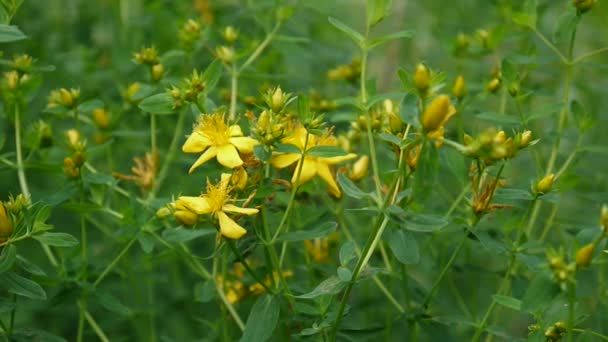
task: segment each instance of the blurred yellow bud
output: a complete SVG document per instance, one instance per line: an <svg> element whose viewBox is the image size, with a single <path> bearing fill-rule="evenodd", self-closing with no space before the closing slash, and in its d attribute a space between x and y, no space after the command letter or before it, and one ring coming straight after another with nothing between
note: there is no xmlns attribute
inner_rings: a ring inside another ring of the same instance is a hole
<svg viewBox="0 0 608 342"><path fill-rule="evenodd" d="M499 90L501 85L501 81L500 78L496 77L495 77L487 84L486 89L491 93L495 93Z"/></svg>
<svg viewBox="0 0 608 342"><path fill-rule="evenodd" d="M19 75L17 71L9 71L4 74L4 75L8 90L16 90L19 85Z"/></svg>
<svg viewBox="0 0 608 342"><path fill-rule="evenodd" d="M102 108L98 108L93 110L92 115L94 121L99 128L104 129L108 127L110 123L107 111Z"/></svg>
<svg viewBox="0 0 608 342"><path fill-rule="evenodd" d="M176 210L173 214L177 222L185 226L191 226L195 225L198 221L198 215L195 213L191 211L187 210Z"/></svg>
<svg viewBox="0 0 608 342"><path fill-rule="evenodd" d="M494 137L494 142L500 144L504 143L505 142L507 138L506 133L502 130L501 129Z"/></svg>
<svg viewBox="0 0 608 342"><path fill-rule="evenodd" d="M605 204L604 203L601 210L600 223L604 230L604 232L608 233L608 206Z"/></svg>
<svg viewBox="0 0 608 342"><path fill-rule="evenodd" d="M595 246L593 243L589 243L581 248L576 252L575 259L577 267L588 267L591 263L593 257L594 249L595 251Z"/></svg>
<svg viewBox="0 0 608 342"><path fill-rule="evenodd" d="M60 102L63 106L68 107L72 107L74 104L74 98L69 90L62 87L59 91L60 98Z"/></svg>
<svg viewBox="0 0 608 342"><path fill-rule="evenodd" d="M222 33L223 38L227 43L232 44L238 39L238 33L235 29L235 28L231 26L226 26L228 27L225 27Z"/></svg>
<svg viewBox="0 0 608 342"><path fill-rule="evenodd" d="M533 137L532 132L529 130L525 130L521 135L520 143L519 144L519 148L524 148L528 146L529 146L532 141Z"/></svg>
<svg viewBox="0 0 608 342"><path fill-rule="evenodd" d="M75 129L70 129L65 133L67 140L68 144L71 148L76 149L81 145L81 136L79 132Z"/></svg>
<svg viewBox="0 0 608 342"><path fill-rule="evenodd" d="M228 64L233 63L236 57L236 53L232 47L224 46L218 46L215 51L217 58L218 58L223 62Z"/></svg>
<svg viewBox="0 0 608 342"><path fill-rule="evenodd" d="M453 91L453 95L459 100L460 100L465 97L467 93L466 84L463 76L459 75L455 80L452 91Z"/></svg>
<svg viewBox="0 0 608 342"><path fill-rule="evenodd" d="M138 93L141 88L141 84L137 82L134 82L128 86L125 92L125 96L124 96L126 100L131 102L133 101L133 97Z"/></svg>
<svg viewBox="0 0 608 342"><path fill-rule="evenodd" d="M414 84L418 91L423 94L427 91L430 85L431 79L431 75L429 70L423 63L419 63L416 67L414 75Z"/></svg>
<svg viewBox="0 0 608 342"><path fill-rule="evenodd" d="M4 205L1 201L0 204L0 242L4 242L13 232L13 225L10 217L9 217Z"/></svg>
<svg viewBox="0 0 608 342"><path fill-rule="evenodd" d="M362 179L367 175L369 168L369 164L370 158L366 155L365 155L361 157L353 164L353 168L351 172L348 177L353 181L358 181Z"/></svg>
<svg viewBox="0 0 608 342"><path fill-rule="evenodd" d="M273 112L277 113L281 112L285 104L285 98L282 90L279 85L274 91L271 98L271 108Z"/></svg>
<svg viewBox="0 0 608 342"><path fill-rule="evenodd" d="M160 64L156 64L151 67L151 74L152 78L154 81L158 81L161 80L164 74L164 67L163 65L159 63Z"/></svg>
<svg viewBox="0 0 608 342"><path fill-rule="evenodd" d="M451 110L450 101L449 97L446 95L439 95L427 106L422 116L422 126L426 132L432 132L438 130L444 123L450 114Z"/></svg>
<svg viewBox="0 0 608 342"><path fill-rule="evenodd" d="M553 186L553 185L555 178L555 174L551 173L543 178L539 181L537 183L535 187L536 193L539 194L544 194L550 192Z"/></svg>
<svg viewBox="0 0 608 342"><path fill-rule="evenodd" d="M155 216L159 219L163 219L168 217L172 215L171 209L170 209L166 206L162 206L164 207L159 208L156 213Z"/></svg>
<svg viewBox="0 0 608 342"><path fill-rule="evenodd" d="M584 13L588 11L594 6L595 0L573 0L572 2L574 7L581 13Z"/></svg>
<svg viewBox="0 0 608 342"><path fill-rule="evenodd" d="M246 171L243 167L239 167L234 169L230 179L230 182L233 188L237 190L244 190L247 184L248 179L248 175Z"/></svg>

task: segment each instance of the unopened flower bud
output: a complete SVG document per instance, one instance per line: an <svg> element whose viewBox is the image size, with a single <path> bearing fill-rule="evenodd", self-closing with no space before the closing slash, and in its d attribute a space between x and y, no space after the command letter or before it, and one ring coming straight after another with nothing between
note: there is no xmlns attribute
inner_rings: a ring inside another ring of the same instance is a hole
<svg viewBox="0 0 608 342"><path fill-rule="evenodd" d="M72 107L74 104L74 99L71 92L68 89L62 88L59 90L61 104L66 107Z"/></svg>
<svg viewBox="0 0 608 342"><path fill-rule="evenodd" d="M453 95L459 100L460 100L465 97L467 93L466 84L463 76L459 75L455 80L452 91L453 91Z"/></svg>
<svg viewBox="0 0 608 342"><path fill-rule="evenodd" d="M495 93L499 90L501 85L501 81L499 78L495 77L487 84L486 89L491 93Z"/></svg>
<svg viewBox="0 0 608 342"><path fill-rule="evenodd" d="M79 149L77 148L81 146L81 136L79 132L77 130L73 129L69 129L65 134L67 139L68 145L73 149Z"/></svg>
<svg viewBox="0 0 608 342"><path fill-rule="evenodd" d="M508 92L512 97L516 97L519 93L520 89L519 84L516 82L514 82L510 84L507 90L508 90Z"/></svg>
<svg viewBox="0 0 608 342"><path fill-rule="evenodd" d="M198 220L198 215L195 213L191 211L187 210L177 210L174 212L174 216L177 222L185 226L192 226L196 224Z"/></svg>
<svg viewBox="0 0 608 342"><path fill-rule="evenodd" d="M248 179L248 175L244 167L239 167L235 169L234 169L232 174L230 178L230 183L234 189L239 190L244 190L247 184Z"/></svg>
<svg viewBox="0 0 608 342"><path fill-rule="evenodd" d="M132 102L134 97L139 91L141 88L141 84L137 82L134 82L128 86L125 92L124 96L127 101Z"/></svg>
<svg viewBox="0 0 608 342"><path fill-rule="evenodd" d="M353 164L353 168L352 171L349 175L349 178L353 181L358 181L362 179L367 175L369 168L369 164L370 158L366 155L365 155L361 157Z"/></svg>
<svg viewBox="0 0 608 342"><path fill-rule="evenodd" d="M506 133L502 130L501 129L494 137L494 142L500 144L504 143L505 142L507 138Z"/></svg>
<svg viewBox="0 0 608 342"><path fill-rule="evenodd" d="M552 173L543 178L539 181L537 183L535 187L535 192L538 194L545 194L551 191L555 179L555 175Z"/></svg>
<svg viewBox="0 0 608 342"><path fill-rule="evenodd" d="M271 97L271 107L272 111L276 113L280 113L282 110L285 104L285 97L282 90L279 85L274 91Z"/></svg>
<svg viewBox="0 0 608 342"><path fill-rule="evenodd" d="M431 132L439 129L449 114L450 112L450 98L446 95L439 95L427 106L422 116L422 126L426 132Z"/></svg>
<svg viewBox="0 0 608 342"><path fill-rule="evenodd" d="M223 38L227 43L232 44L238 39L238 32L232 26L228 26L226 27L225 27L222 33Z"/></svg>
<svg viewBox="0 0 608 342"><path fill-rule="evenodd" d="M521 135L521 137L519 143L519 147L520 149L529 146L532 141L533 137L532 132L529 130L525 130Z"/></svg>
<svg viewBox="0 0 608 342"><path fill-rule="evenodd" d="M595 251L595 246L593 243L589 243L581 248L576 252L575 259L577 267L588 267L591 263L593 257L594 249Z"/></svg>
<svg viewBox="0 0 608 342"><path fill-rule="evenodd" d="M163 219L169 217L172 213L170 209L166 206L162 206L164 207L159 208L156 213L155 216L159 219Z"/></svg>
<svg viewBox="0 0 608 342"><path fill-rule="evenodd" d="M164 67L163 65L159 63L160 64L156 64L151 67L151 73L153 81L156 81L154 82L161 80L164 74Z"/></svg>
<svg viewBox="0 0 608 342"><path fill-rule="evenodd" d="M414 75L414 84L418 91L423 94L427 91L430 85L431 79L431 75L429 70L424 64L420 63L416 67Z"/></svg>
<svg viewBox="0 0 608 342"><path fill-rule="evenodd" d="M13 232L13 225L11 219L8 214L3 203L1 201L0 204L0 242L4 242Z"/></svg>
<svg viewBox="0 0 608 342"><path fill-rule="evenodd" d="M17 71L9 71L4 74L5 80L6 81L7 89L11 91L16 89L19 85L19 75Z"/></svg>
<svg viewBox="0 0 608 342"><path fill-rule="evenodd" d="M603 228L605 233L608 233L608 206L605 204L604 203L601 210L600 223Z"/></svg>
<svg viewBox="0 0 608 342"><path fill-rule="evenodd" d="M229 64L235 61L236 55L234 49L230 47L224 46L218 46L215 51L217 58L218 58L225 63Z"/></svg>
<svg viewBox="0 0 608 342"><path fill-rule="evenodd" d="M92 111L92 116L94 121L99 128L104 129L108 127L110 123L109 120L108 114L106 110L102 108L97 108Z"/></svg>
<svg viewBox="0 0 608 342"><path fill-rule="evenodd" d="M588 11L594 6L595 0L573 0L572 2L574 7L581 13L584 13Z"/></svg>

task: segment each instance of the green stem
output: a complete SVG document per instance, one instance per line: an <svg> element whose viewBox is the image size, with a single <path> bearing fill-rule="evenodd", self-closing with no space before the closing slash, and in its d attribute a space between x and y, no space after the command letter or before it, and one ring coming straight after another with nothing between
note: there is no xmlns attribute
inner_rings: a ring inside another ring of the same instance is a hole
<svg viewBox="0 0 608 342"><path fill-rule="evenodd" d="M157 152L157 139L156 134L157 118L155 114L154 113L150 113L150 136L151 150L152 154L156 154Z"/></svg>
<svg viewBox="0 0 608 342"><path fill-rule="evenodd" d="M384 217L384 219L380 220L381 216L377 218L377 223L372 234L371 234L360 258L359 257L358 262L353 271L352 277L344 293L337 312L336 320L334 323L330 334L329 341L333 342L336 341L337 332L349 297L355 283L361 271L367 264L376 247L389 220L388 217Z"/></svg>
<svg viewBox="0 0 608 342"><path fill-rule="evenodd" d="M78 303L79 309L79 317L78 321L77 338L77 342L82 342L83 340L84 327L85 317L83 305L81 304L79 299Z"/></svg>
<svg viewBox="0 0 608 342"><path fill-rule="evenodd" d="M578 328L575 328L571 330L575 332L581 332L579 333L585 334L587 333L594 336L606 341L608 341L608 336L603 335L597 332L591 330L587 330Z"/></svg>
<svg viewBox="0 0 608 342"><path fill-rule="evenodd" d="M28 185L25 173L22 153L21 138L21 130L20 115L19 104L15 103L14 123L15 133L15 145L17 161L17 168L18 176L21 192L28 200L31 196Z"/></svg>
<svg viewBox="0 0 608 342"><path fill-rule="evenodd" d="M110 341L104 332L91 315L85 308L84 311L84 315L87 321L91 327L92 327L96 334L99 339L103 342L108 342Z"/></svg>
<svg viewBox="0 0 608 342"><path fill-rule="evenodd" d="M243 256L238 250L233 240L228 240L227 243L229 247L237 259L244 267L249 273L256 281L258 283L268 292L270 293L274 293L265 283L262 279L260 279L247 262Z"/></svg>
<svg viewBox="0 0 608 342"><path fill-rule="evenodd" d="M133 237L129 242L122 250L114 259L104 270L98 277L93 284L93 287L97 287L101 282L109 273L116 265L120 260L128 251L133 244L137 239L137 237Z"/></svg>
<svg viewBox="0 0 608 342"><path fill-rule="evenodd" d="M231 90L230 97L229 118L229 122L232 123L234 122L236 115L236 106L238 91L238 78L239 74L236 66L233 64L230 69L231 77Z"/></svg>
<svg viewBox="0 0 608 342"><path fill-rule="evenodd" d="M467 239L467 233L466 231L461 240L452 254L450 258L435 281L430 291L427 295L423 302L422 307L425 311L430 302L433 298L436 293L441 282L447 272L451 267L457 257L464 246Z"/></svg>
<svg viewBox="0 0 608 342"><path fill-rule="evenodd" d="M182 109L179 114L178 118L173 135L166 157L162 166L154 183L154 186L151 192L152 198L158 191L167 174L169 167L175 157L179 141L183 139L182 134L184 122L186 115L187 110Z"/></svg>
<svg viewBox="0 0 608 342"><path fill-rule="evenodd" d="M592 51L578 57L571 62L573 64L577 64L581 62L586 59L598 54L608 51L608 47L604 47L597 50Z"/></svg>
<svg viewBox="0 0 608 342"><path fill-rule="evenodd" d="M303 167L306 157L306 153L308 146L310 133L307 131L305 139L304 145L300 159L297 165L296 173L295 182L293 182L289 201L286 209L282 217L278 227L274 234L272 238L269 242L271 245L275 243L278 237L282 231L284 227L291 212L292 207L295 202L295 198L298 188L300 184L300 179Z"/></svg>
<svg viewBox="0 0 608 342"><path fill-rule="evenodd" d="M568 328L568 342L573 342L575 323L575 312L576 290L576 284L572 283L569 287L568 292L568 305L569 309Z"/></svg>
<svg viewBox="0 0 608 342"><path fill-rule="evenodd" d="M14 326L15 318L17 307L17 295L13 295L12 298L12 300L14 307L11 311L10 315L8 331L8 336L12 336L12 334Z"/></svg>

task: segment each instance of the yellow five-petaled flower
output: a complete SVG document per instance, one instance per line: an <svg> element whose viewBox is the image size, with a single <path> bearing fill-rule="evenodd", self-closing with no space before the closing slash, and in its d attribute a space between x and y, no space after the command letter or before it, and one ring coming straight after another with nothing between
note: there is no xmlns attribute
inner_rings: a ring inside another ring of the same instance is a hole
<svg viewBox="0 0 608 342"><path fill-rule="evenodd" d="M236 125L227 126L223 115L219 113L215 113L211 115L205 114L201 114L196 125L193 130L192 134L188 137L182 148L183 152L190 153L203 153L192 166L189 171L190 174L197 168L206 162L214 158L222 165L232 169L240 166L244 163L238 153L249 154L253 153L253 147L259 143L255 139L244 136L240 126Z"/></svg>
<svg viewBox="0 0 608 342"><path fill-rule="evenodd" d="M271 159L271 164L277 168L284 168L296 162L297 162L291 181L295 186L305 183L312 179L315 175L319 175L328 186L330 194L336 197L341 197L341 191L336 182L329 166L356 158L357 154L349 153L343 156L331 157L318 157L306 155L302 159L302 154L296 153L275 154ZM285 144L292 144L302 151L311 149L316 146L337 146L337 140L332 134L326 134L320 137L308 134L305 128L301 126L294 129L293 133L282 140ZM299 180L298 174L301 167Z"/></svg>
<svg viewBox="0 0 608 342"><path fill-rule="evenodd" d="M220 234L231 239L238 239L245 235L247 231L227 215L234 214L253 215L258 213L258 209L254 208L246 208L238 207L230 202L234 200L229 196L230 188L230 174L222 174L221 181L215 185L208 182L207 187L207 193L201 196L180 196L175 203L175 207L179 210L186 210L197 215L210 215L218 219Z"/></svg>

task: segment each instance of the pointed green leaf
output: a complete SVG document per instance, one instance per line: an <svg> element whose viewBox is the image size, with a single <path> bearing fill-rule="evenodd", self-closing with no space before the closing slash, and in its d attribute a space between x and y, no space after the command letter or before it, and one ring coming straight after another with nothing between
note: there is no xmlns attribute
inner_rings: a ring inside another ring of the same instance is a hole
<svg viewBox="0 0 608 342"><path fill-rule="evenodd" d="M0 273L2 273L6 272L11 269L16 259L16 254L17 256L15 245L11 244L10 244L2 249L2 253L0 255Z"/></svg>
<svg viewBox="0 0 608 342"><path fill-rule="evenodd" d="M405 30L393 33L388 35L373 39L368 43L368 47L371 48L378 46L391 41L393 40L402 39L407 39L412 38L414 34L413 31Z"/></svg>
<svg viewBox="0 0 608 342"><path fill-rule="evenodd" d="M322 158L326 158L339 157L348 155L349 154L340 147L336 146L315 146L308 150L307 155Z"/></svg>
<svg viewBox="0 0 608 342"><path fill-rule="evenodd" d="M495 294L497 295L493 295L493 300L497 303L503 306L510 308L514 310L519 311L521 310L522 301L512 297L501 295Z"/></svg>
<svg viewBox="0 0 608 342"><path fill-rule="evenodd" d="M419 263L420 259L420 253L418 243L413 234L400 229L396 229L391 231L390 231L387 237L389 246L391 250L399 262L406 265Z"/></svg>
<svg viewBox="0 0 608 342"><path fill-rule="evenodd" d="M18 275L12 272L0 274L0 286L4 286L10 293L12 293L29 298L34 299L46 300L46 294L40 285L33 281Z"/></svg>
<svg viewBox="0 0 608 342"><path fill-rule="evenodd" d="M200 237L217 233L217 230L213 229L193 229L185 228L177 227L179 228L166 229L162 235L165 240L169 242L173 242L178 243L190 241Z"/></svg>
<svg viewBox="0 0 608 342"><path fill-rule="evenodd" d="M337 223L333 222L325 222L314 229L308 230L295 231L281 234L276 241L287 241L291 242L298 241L310 240L319 238L327 236L334 232L337 228Z"/></svg>
<svg viewBox="0 0 608 342"><path fill-rule="evenodd" d="M280 312L280 298L273 295L267 294L257 299L251 310L242 336L239 342L260 342L265 341L271 337L276 326L277 325Z"/></svg>
<svg viewBox="0 0 608 342"><path fill-rule="evenodd" d="M79 244L79 241L75 237L71 235L66 233L61 233L45 232L39 235L34 235L33 238L37 240L41 243L49 246L62 247L71 247Z"/></svg>
<svg viewBox="0 0 608 342"><path fill-rule="evenodd" d="M173 108L174 104L174 101L170 94L166 93L160 93L146 98L140 102L138 107L143 111L148 113L161 114L173 114L177 111Z"/></svg>
<svg viewBox="0 0 608 342"><path fill-rule="evenodd" d="M22 32L21 32L17 26L8 25L4 24L0 24L0 43L5 43L17 41L22 40L27 38L27 36Z"/></svg>
<svg viewBox="0 0 608 342"><path fill-rule="evenodd" d="M294 296L295 298L306 299L313 299L323 295L333 295L338 293L346 286L347 282L342 281L336 276L332 276L325 280L318 285L315 289L308 293L296 296Z"/></svg>
<svg viewBox="0 0 608 342"><path fill-rule="evenodd" d="M365 43L365 39L363 35L362 35L358 32L337 19L333 18L334 17L329 17L328 19L329 23L347 35L355 42L361 47L363 47Z"/></svg>
<svg viewBox="0 0 608 342"><path fill-rule="evenodd" d="M222 63L218 58L210 64L204 72L203 77L205 81L205 93L207 94L211 92L216 86L221 76L223 71L223 67Z"/></svg>

